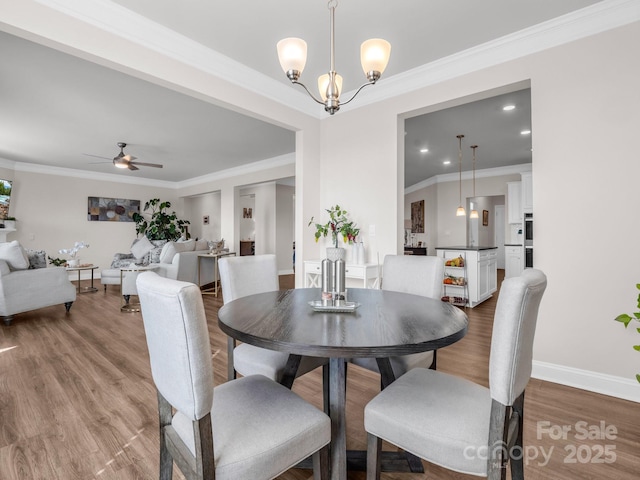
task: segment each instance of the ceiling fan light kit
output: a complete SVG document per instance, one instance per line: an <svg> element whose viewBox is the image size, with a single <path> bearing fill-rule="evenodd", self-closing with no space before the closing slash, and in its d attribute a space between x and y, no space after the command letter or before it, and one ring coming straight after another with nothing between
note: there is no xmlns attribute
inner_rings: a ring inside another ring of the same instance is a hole
<svg viewBox="0 0 640 480"><path fill-rule="evenodd" d="M138 166L146 166L156 168L163 168L163 165L150 163L139 162L135 162L137 157L130 155L124 153L124 148L128 145L123 142L118 142L117 144L120 149L120 153L115 157L113 159L113 165L117 168L124 169L128 169L132 171L139 170Z"/></svg>
<svg viewBox="0 0 640 480"><path fill-rule="evenodd" d="M361 46L361 64L368 82L360 86L349 100L341 102L339 97L342 89L342 77L335 71L335 37L334 18L337 0L329 0L327 5L330 12L330 71L318 78L318 87L321 99L316 98L303 83L298 81L306 64L307 52L307 45L305 41L299 38L286 38L278 42L277 46L278 56L282 69L292 83L302 86L314 101L324 106L325 110L332 116L341 106L351 102L364 87L375 84L384 71L389 61L391 46L386 40L374 38L363 42Z"/></svg>

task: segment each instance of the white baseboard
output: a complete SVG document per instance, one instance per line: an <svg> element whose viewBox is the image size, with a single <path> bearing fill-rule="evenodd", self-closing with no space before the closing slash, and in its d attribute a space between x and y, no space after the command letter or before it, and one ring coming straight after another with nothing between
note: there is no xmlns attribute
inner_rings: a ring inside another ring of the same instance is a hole
<svg viewBox="0 0 640 480"><path fill-rule="evenodd" d="M289 275L294 274L294 270L292 269L288 269L284 270L280 270L278 271L278 275Z"/></svg>
<svg viewBox="0 0 640 480"><path fill-rule="evenodd" d="M634 379L630 379L554 364L533 360L532 377L543 380L585 390L628 400L640 403L640 384Z"/></svg>

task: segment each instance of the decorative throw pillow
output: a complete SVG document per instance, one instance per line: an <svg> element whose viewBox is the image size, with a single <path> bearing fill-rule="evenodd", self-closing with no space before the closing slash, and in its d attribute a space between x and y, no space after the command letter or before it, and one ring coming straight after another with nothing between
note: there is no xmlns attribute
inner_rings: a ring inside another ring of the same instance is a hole
<svg viewBox="0 0 640 480"><path fill-rule="evenodd" d="M160 263L168 263L166 264L172 263L174 257L177 252L175 246L175 242L167 242L163 247L159 259Z"/></svg>
<svg viewBox="0 0 640 480"><path fill-rule="evenodd" d="M143 237L134 242L131 248L131 252L137 260L143 259L143 257L153 250L155 246L150 242L146 236Z"/></svg>
<svg viewBox="0 0 640 480"><path fill-rule="evenodd" d="M29 268L29 260L24 250L17 240L15 240L10 242L0 243L0 259L5 260L11 270L23 270Z"/></svg>
<svg viewBox="0 0 640 480"><path fill-rule="evenodd" d="M176 242L178 252L193 251L194 251L196 243L194 239L184 240L181 239Z"/></svg>
<svg viewBox="0 0 640 480"><path fill-rule="evenodd" d="M149 254L149 263L160 263L160 258L162 250L164 246L169 241L165 240L152 240L151 242L154 246L153 250Z"/></svg>
<svg viewBox="0 0 640 480"><path fill-rule="evenodd" d="M28 258L29 264L29 269L47 268L47 257L46 252L42 250L38 251L37 250L27 249L26 252Z"/></svg>
<svg viewBox="0 0 640 480"><path fill-rule="evenodd" d="M209 248L209 243L206 239L202 239L200 240L196 240L195 243L195 249L196 251L203 250L208 250Z"/></svg>
<svg viewBox="0 0 640 480"><path fill-rule="evenodd" d="M123 267L127 267L133 262L135 262L135 258L133 254L116 253L111 264L111 268L114 269Z"/></svg>

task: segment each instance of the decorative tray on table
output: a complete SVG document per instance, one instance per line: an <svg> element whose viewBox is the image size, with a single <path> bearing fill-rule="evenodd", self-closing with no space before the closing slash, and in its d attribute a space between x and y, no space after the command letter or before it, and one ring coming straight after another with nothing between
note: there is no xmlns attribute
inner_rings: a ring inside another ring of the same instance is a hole
<svg viewBox="0 0 640 480"><path fill-rule="evenodd" d="M319 312L344 313L350 313L355 311L361 304L357 302L345 302L344 305L337 306L329 305L323 305L321 300L316 300L314 301L310 301L308 302L314 311Z"/></svg>

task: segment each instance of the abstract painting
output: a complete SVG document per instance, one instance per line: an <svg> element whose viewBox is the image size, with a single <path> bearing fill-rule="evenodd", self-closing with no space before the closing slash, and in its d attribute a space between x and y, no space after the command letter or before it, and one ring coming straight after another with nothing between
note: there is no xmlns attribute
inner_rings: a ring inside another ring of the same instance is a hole
<svg viewBox="0 0 640 480"><path fill-rule="evenodd" d="M87 221L94 221L129 222L133 222L133 213L140 213L140 200L121 199L97 197L88 197L88 212Z"/></svg>

